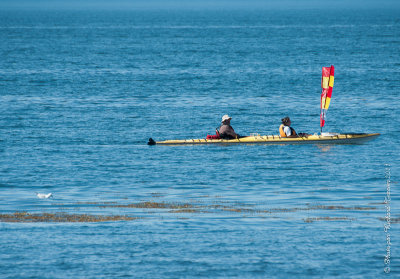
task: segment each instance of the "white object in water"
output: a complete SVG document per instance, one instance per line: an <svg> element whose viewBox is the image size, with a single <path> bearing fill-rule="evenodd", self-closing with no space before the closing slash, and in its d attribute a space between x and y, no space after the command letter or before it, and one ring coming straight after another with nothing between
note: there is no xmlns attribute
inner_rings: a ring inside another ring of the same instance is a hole
<svg viewBox="0 0 400 279"><path fill-rule="evenodd" d="M51 197L53 197L52 193L44 194L40 193L36 193L37 197L41 199L47 199Z"/></svg>

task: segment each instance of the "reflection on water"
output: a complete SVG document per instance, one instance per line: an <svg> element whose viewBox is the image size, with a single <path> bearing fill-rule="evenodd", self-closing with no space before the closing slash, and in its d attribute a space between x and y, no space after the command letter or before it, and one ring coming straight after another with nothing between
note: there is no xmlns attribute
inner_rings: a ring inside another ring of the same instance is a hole
<svg viewBox="0 0 400 279"><path fill-rule="evenodd" d="M329 152L333 147L333 145L323 144L317 144L317 147L323 152Z"/></svg>

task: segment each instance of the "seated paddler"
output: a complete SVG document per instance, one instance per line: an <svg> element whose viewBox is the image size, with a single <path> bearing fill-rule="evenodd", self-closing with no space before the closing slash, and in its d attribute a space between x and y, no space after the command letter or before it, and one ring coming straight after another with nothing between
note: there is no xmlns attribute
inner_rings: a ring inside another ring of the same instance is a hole
<svg viewBox="0 0 400 279"><path fill-rule="evenodd" d="M223 139L235 139L240 138L240 135L236 133L230 124L230 122L232 118L228 115L224 115L222 118L221 125L216 131L220 138Z"/></svg>
<svg viewBox="0 0 400 279"><path fill-rule="evenodd" d="M309 134L303 133L296 133L296 132L291 126L291 121L289 117L284 117L286 118L281 119L282 123L279 128L279 132L281 137L292 138L300 137L304 137L309 136Z"/></svg>

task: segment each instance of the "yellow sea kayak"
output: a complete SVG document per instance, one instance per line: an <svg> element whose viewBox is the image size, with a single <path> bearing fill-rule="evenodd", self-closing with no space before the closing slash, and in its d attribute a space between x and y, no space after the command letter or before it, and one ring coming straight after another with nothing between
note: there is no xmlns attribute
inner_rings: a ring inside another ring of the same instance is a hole
<svg viewBox="0 0 400 279"><path fill-rule="evenodd" d="M215 144L303 144L307 143L316 144L359 144L375 138L379 136L379 133L360 133L338 134L324 133L321 135L313 135L305 137L291 138L283 138L277 135L267 135L261 136L259 135L243 137L239 139L233 139L229 140L221 139L197 139L177 140L155 141L150 137L148 144L151 145L180 145Z"/></svg>

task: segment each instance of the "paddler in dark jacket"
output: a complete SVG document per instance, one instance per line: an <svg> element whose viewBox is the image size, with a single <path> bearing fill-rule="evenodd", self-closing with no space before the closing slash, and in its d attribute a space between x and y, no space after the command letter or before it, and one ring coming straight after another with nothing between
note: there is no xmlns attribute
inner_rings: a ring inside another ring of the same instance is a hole
<svg viewBox="0 0 400 279"><path fill-rule="evenodd" d="M220 138L223 139L236 139L240 137L240 135L235 133L235 132L231 125L230 124L231 117L227 116L229 115L224 115L222 118L221 125L217 131L217 135L219 133Z"/></svg>

